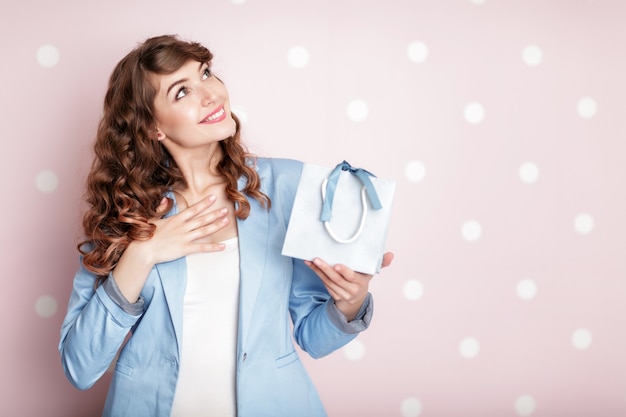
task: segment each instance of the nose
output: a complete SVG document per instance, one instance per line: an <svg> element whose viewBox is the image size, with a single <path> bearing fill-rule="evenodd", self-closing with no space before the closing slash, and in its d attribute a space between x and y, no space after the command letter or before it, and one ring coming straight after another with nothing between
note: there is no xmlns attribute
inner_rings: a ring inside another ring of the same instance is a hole
<svg viewBox="0 0 626 417"><path fill-rule="evenodd" d="M215 89L209 86L204 84L201 88L201 94L202 104L205 106L212 104L215 100L217 95Z"/></svg>

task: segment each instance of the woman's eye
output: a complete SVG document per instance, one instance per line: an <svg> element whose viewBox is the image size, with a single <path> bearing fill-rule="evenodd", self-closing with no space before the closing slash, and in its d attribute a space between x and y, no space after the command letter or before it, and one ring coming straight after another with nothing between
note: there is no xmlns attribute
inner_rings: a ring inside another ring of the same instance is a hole
<svg viewBox="0 0 626 417"><path fill-rule="evenodd" d="M210 77L211 75L210 69L208 67L204 69L203 74L203 79L206 79Z"/></svg>
<svg viewBox="0 0 626 417"><path fill-rule="evenodd" d="M187 92L187 88L183 86L178 91L175 97L176 100L178 100L186 96Z"/></svg>

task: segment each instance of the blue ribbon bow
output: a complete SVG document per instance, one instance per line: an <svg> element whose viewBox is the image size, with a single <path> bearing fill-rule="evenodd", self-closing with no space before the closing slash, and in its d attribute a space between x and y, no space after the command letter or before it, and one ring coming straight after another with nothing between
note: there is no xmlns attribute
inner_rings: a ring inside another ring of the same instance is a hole
<svg viewBox="0 0 626 417"><path fill-rule="evenodd" d="M382 208L382 205L377 194L374 186L369 177L376 177L375 175L361 168L354 168L345 160L336 166L331 172L328 177L328 182L326 188L326 197L323 203L322 212L320 220L323 221L330 221L334 196L341 171L347 171L356 176L365 187L368 198L373 209L378 210Z"/></svg>

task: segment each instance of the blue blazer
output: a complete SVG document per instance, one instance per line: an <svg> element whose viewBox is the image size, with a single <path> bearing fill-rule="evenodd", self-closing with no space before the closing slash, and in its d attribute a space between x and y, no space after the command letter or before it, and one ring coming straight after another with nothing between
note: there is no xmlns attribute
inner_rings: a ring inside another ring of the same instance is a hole
<svg viewBox="0 0 626 417"><path fill-rule="evenodd" d="M302 349L316 359L326 355L345 345L369 325L373 307L369 297L358 319L348 323L337 312L333 302L321 281L302 261L282 256L281 251L302 167L301 161L258 158L256 168L261 179L262 189L271 199L273 205L269 211L250 198L251 212L247 220L238 220L240 260L240 299L237 348L236 392L238 417L326 416L323 405L294 348L294 339ZM102 376L119 353L102 416L123 417L170 417L179 370L183 304L186 281L186 263L184 257L173 261L156 265L150 273L141 294L144 300L143 312L135 316L124 311L101 286L94 290L95 276L81 266L75 276L66 316L62 325L59 348L62 364L69 381L79 389L88 389ZM243 178L239 182L240 190L246 182ZM176 213L175 206L169 215Z"/></svg>

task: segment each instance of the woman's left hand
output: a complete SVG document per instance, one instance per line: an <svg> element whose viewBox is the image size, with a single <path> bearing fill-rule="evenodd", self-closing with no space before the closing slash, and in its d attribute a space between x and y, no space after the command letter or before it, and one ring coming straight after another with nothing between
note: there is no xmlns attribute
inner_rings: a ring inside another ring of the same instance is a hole
<svg viewBox="0 0 626 417"><path fill-rule="evenodd" d="M334 300L337 307L346 317L348 321L352 321L360 309L362 304L368 293L369 283L374 275L365 274L356 272L344 265L338 264L332 266L328 264L321 259L316 258L312 261L304 261L320 278ZM386 267L390 265L394 256L392 252L388 252L383 255L382 268Z"/></svg>

